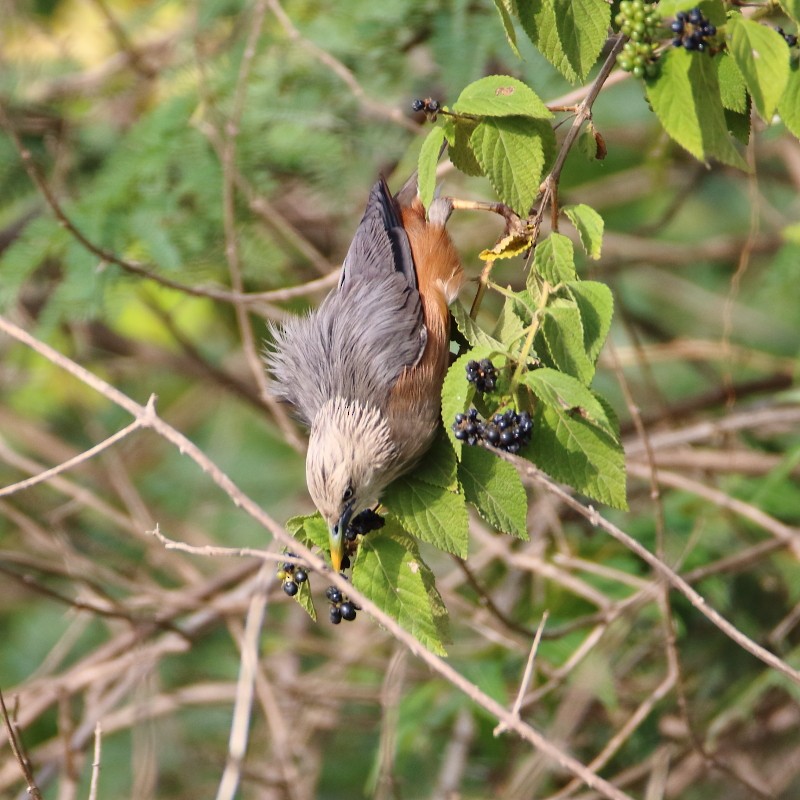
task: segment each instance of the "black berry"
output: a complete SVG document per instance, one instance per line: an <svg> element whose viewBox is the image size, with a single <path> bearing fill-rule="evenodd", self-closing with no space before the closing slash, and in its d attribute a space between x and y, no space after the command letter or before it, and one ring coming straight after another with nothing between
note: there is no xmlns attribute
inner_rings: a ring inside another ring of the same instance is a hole
<svg viewBox="0 0 800 800"><path fill-rule="evenodd" d="M354 541L360 535L365 535L384 526L386 520L371 509L366 509L352 518L344 534L345 541Z"/></svg>
<svg viewBox="0 0 800 800"><path fill-rule="evenodd" d="M496 385L497 375L496 369L490 359L483 359L480 361L470 360L466 366L467 381L475 384L477 391L481 393L494 390Z"/></svg>
<svg viewBox="0 0 800 800"><path fill-rule="evenodd" d="M292 580L288 580L283 583L283 590L288 596L293 597L298 593L299 589L299 585Z"/></svg>
<svg viewBox="0 0 800 800"><path fill-rule="evenodd" d="M298 567L295 571L294 576L294 581L298 584L302 584L308 580L308 575L304 569Z"/></svg>
<svg viewBox="0 0 800 800"><path fill-rule="evenodd" d="M794 34L787 33L781 27L777 27L776 30L784 39L789 47L793 47L797 46L798 42L798 36Z"/></svg>
<svg viewBox="0 0 800 800"><path fill-rule="evenodd" d="M332 624L337 625L341 622L342 618L342 614L338 606L331 606L329 610L330 620Z"/></svg>
<svg viewBox="0 0 800 800"><path fill-rule="evenodd" d="M333 586L329 586L326 591L326 598L333 603L338 603L342 602L343 597L341 591L337 587Z"/></svg>
<svg viewBox="0 0 800 800"><path fill-rule="evenodd" d="M340 613L342 618L348 621L353 621L356 617L356 608L354 604L349 601L344 601L339 608Z"/></svg>
<svg viewBox="0 0 800 800"><path fill-rule="evenodd" d="M672 41L673 47L683 47L689 51L702 52L710 48L709 40L717 34L716 28L703 14L698 6L688 11L681 11L676 14L676 18L670 27L675 36Z"/></svg>
<svg viewBox="0 0 800 800"><path fill-rule="evenodd" d="M425 103L420 99L414 99L411 103L411 107L414 112L421 112L425 107Z"/></svg>
<svg viewBox="0 0 800 800"><path fill-rule="evenodd" d="M476 409L472 408L467 414L457 414L452 427L455 437L469 445L475 445L484 442L514 455L530 442L533 428L531 416L526 410L519 413L510 408L501 414L496 414L488 421L479 420Z"/></svg>

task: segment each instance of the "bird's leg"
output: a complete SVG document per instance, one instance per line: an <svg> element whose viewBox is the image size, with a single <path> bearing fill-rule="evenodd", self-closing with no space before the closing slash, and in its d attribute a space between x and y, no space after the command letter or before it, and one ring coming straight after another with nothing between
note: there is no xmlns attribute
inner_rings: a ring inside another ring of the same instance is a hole
<svg viewBox="0 0 800 800"><path fill-rule="evenodd" d="M513 210L503 203L499 202L476 201L457 199L459 198L448 198L452 205L453 210L469 210L488 211L503 216L509 226L515 221L519 222L519 217Z"/></svg>
<svg viewBox="0 0 800 800"><path fill-rule="evenodd" d="M472 319L476 318L485 293L492 269L496 259L487 259L484 267L479 278L478 288L470 310L469 315Z"/></svg>
<svg viewBox="0 0 800 800"><path fill-rule="evenodd" d="M447 197L451 210L463 210L486 211L497 214L503 217L505 221L505 236L524 236L530 220L521 218L513 209L501 202L476 201Z"/></svg>

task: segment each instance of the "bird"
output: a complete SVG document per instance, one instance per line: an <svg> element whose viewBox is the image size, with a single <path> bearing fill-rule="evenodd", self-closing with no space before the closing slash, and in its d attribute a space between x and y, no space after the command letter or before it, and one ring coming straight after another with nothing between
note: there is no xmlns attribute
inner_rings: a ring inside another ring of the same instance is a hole
<svg viewBox="0 0 800 800"><path fill-rule="evenodd" d="M435 197L426 211L419 197L414 175L394 197L383 176L372 186L363 216L344 259L337 285L314 311L271 326L272 344L265 355L274 396L292 406L295 417L309 429L305 474L309 495L328 526L331 565L340 572L345 552L345 532L352 517L375 504L391 481L413 469L431 445L440 424L440 391L449 364L450 306L463 283L463 271L457 250L445 227L454 207L447 197Z"/></svg>

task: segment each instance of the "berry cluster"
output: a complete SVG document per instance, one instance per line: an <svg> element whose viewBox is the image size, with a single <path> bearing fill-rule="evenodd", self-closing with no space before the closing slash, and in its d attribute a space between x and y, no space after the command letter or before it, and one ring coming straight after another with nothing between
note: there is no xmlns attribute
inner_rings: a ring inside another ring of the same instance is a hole
<svg viewBox="0 0 800 800"><path fill-rule="evenodd" d="M653 77L656 72L656 45L652 41L656 37L659 21L655 3L647 3L642 0L623 0L615 20L620 30L628 39L617 59L620 68L627 72L631 72L637 77Z"/></svg>
<svg viewBox="0 0 800 800"><path fill-rule="evenodd" d="M467 381L475 384L477 391L481 393L489 391L493 391L496 385L497 375L496 369L489 359L483 359L479 361L472 360L467 363L466 368Z"/></svg>
<svg viewBox="0 0 800 800"><path fill-rule="evenodd" d="M532 421L529 413L525 411L518 413L511 408L500 414L495 414L490 420L482 421L476 408L470 408L466 414L456 414L452 428L455 438L471 446L476 445L480 442L485 442L503 451L514 454L530 442L532 431Z"/></svg>
<svg viewBox="0 0 800 800"><path fill-rule="evenodd" d="M797 35L785 32L782 27L777 27L776 30L784 39L790 48L797 46L798 42L798 37Z"/></svg>
<svg viewBox="0 0 800 800"><path fill-rule="evenodd" d="M372 531L383 527L385 523L384 518L371 509L366 509L351 519L343 535L346 542L355 542L358 536L362 536Z"/></svg>
<svg viewBox="0 0 800 800"><path fill-rule="evenodd" d="M282 581L284 591L288 596L293 597L298 593L300 584L305 583L308 579L308 574L302 567L290 562L284 562L277 572L278 579ZM287 551L286 555L290 557L296 557L296 554Z"/></svg>
<svg viewBox="0 0 800 800"><path fill-rule="evenodd" d="M329 586L326 592L326 596L331 604L329 612L331 623L337 625L344 619L346 621L352 621L356 619L357 613L360 608L346 597L336 586Z"/></svg>
<svg viewBox="0 0 800 800"><path fill-rule="evenodd" d="M671 29L675 35L672 41L673 47L683 47L687 50L702 52L708 48L708 39L716 35L716 27L707 20L697 6L687 12L681 11L676 14L676 20L671 24Z"/></svg>
<svg viewBox="0 0 800 800"><path fill-rule="evenodd" d="M431 122L436 120L436 116L441 109L440 103L436 100L431 98L421 99L417 98L412 101L411 107L414 112L424 112L430 118Z"/></svg>

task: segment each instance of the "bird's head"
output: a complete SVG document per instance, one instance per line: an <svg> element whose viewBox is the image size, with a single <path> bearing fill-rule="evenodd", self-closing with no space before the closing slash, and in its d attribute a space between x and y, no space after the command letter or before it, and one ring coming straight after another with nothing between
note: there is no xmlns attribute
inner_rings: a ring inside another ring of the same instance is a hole
<svg viewBox="0 0 800 800"><path fill-rule="evenodd" d="M376 407L340 398L335 398L325 403L318 412L312 424L306 463L307 486L312 499L328 525L332 566L339 571L344 553L344 532L351 518L376 500L382 491L394 476L393 468L396 452L387 422Z"/></svg>

